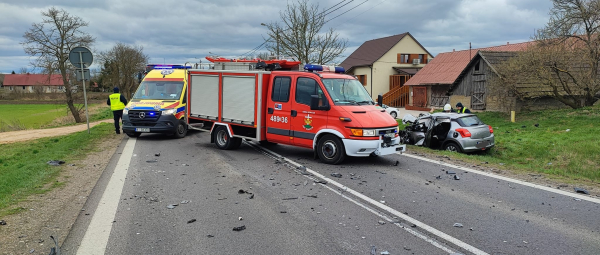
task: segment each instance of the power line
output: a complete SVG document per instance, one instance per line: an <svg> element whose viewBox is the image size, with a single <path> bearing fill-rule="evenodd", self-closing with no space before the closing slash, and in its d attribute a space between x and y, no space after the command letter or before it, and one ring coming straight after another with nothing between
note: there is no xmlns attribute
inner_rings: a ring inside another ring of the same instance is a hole
<svg viewBox="0 0 600 255"><path fill-rule="evenodd" d="M367 0L363 1L363 2L348 10L330 19L324 22L327 23L332 20L339 17L352 10L367 2L369 0Z"/></svg>

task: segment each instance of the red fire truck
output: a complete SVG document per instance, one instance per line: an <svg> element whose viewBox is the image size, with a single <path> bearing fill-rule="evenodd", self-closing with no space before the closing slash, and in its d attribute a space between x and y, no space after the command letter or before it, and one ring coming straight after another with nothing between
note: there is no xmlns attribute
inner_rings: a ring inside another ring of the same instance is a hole
<svg viewBox="0 0 600 255"><path fill-rule="evenodd" d="M329 164L337 164L342 162L346 156L365 157L391 154L404 151L407 147L399 142L398 123L378 105L373 100L361 83L353 76L343 74L343 68L317 65L305 65L303 71L271 71L257 70L249 71L227 70L188 70L187 103L187 119L191 127L201 123L205 128L210 128L211 140L218 148L227 150L239 147L243 139L257 141L263 143L276 143L297 146L312 149L316 157Z"/></svg>

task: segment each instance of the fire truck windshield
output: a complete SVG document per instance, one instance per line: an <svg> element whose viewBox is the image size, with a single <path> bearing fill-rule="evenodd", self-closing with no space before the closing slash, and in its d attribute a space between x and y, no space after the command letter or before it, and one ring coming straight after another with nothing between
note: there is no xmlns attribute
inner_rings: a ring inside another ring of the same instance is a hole
<svg viewBox="0 0 600 255"><path fill-rule="evenodd" d="M179 100L182 92L183 86L183 82L175 81L144 81L139 87L135 94L134 93L133 99L156 100Z"/></svg>
<svg viewBox="0 0 600 255"><path fill-rule="evenodd" d="M324 85L329 94L336 105L344 105L353 104L357 105L370 104L374 104L370 96L362 84L358 80L352 79L321 79Z"/></svg>

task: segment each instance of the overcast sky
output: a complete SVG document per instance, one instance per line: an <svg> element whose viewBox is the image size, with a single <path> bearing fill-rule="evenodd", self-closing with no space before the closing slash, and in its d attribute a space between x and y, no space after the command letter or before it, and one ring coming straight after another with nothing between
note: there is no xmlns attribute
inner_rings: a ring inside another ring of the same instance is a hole
<svg viewBox="0 0 600 255"><path fill-rule="evenodd" d="M0 0L0 69L0 73L18 72L25 67L31 70L30 58L19 43L23 41L23 34L32 24L42 22L41 12L53 6L80 17L90 25L83 29L97 39L92 48L94 54L110 49L118 42L141 45L152 63L182 64L186 62L197 63L211 52L222 56L235 58L250 51L262 43L267 34L266 28L261 23L278 22L280 13L288 2L283 0L262 0L258 1L240 0L219 1L215 0L72 0ZM409 32L432 54L468 48L470 41L474 48L529 41L535 29L543 27L548 20L548 13L552 5L551 0L366 0L310 0L324 10L342 2L349 3L328 15L326 19L334 18L325 25L332 27L344 38L348 39L349 46L345 53L336 62L340 62L365 41L402 33Z"/></svg>

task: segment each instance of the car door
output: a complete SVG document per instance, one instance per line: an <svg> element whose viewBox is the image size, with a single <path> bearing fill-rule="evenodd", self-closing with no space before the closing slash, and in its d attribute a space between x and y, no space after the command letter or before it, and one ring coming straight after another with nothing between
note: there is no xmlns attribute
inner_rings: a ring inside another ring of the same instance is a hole
<svg viewBox="0 0 600 255"><path fill-rule="evenodd" d="M274 76L271 88L268 93L267 113L266 117L267 129L266 137L268 141L286 144L292 144L291 125L291 114L292 106L290 93L292 84L292 77L288 76Z"/></svg>
<svg viewBox="0 0 600 255"><path fill-rule="evenodd" d="M310 107L311 95L317 95L320 99L320 105L329 104L328 99L323 92L323 89L320 83L316 80L310 77L304 77L300 76L295 79L294 94L294 99L292 103L291 119L293 142L294 145L308 148L312 148L313 144L313 140L317 132L322 129L326 128L327 122L327 115L328 111L322 110L311 110Z"/></svg>

